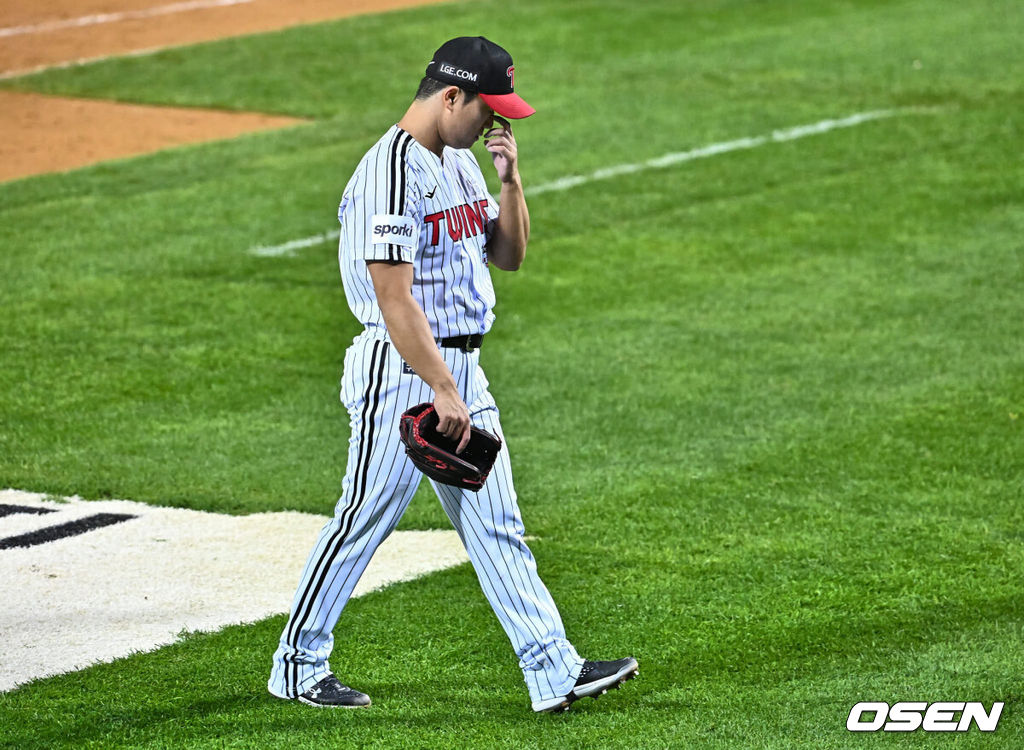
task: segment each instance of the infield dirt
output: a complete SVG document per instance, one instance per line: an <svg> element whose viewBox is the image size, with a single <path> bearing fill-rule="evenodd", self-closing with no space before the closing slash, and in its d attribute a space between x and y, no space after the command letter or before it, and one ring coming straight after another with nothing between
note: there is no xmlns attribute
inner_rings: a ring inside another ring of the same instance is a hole
<svg viewBox="0 0 1024 750"><path fill-rule="evenodd" d="M0 78L10 79L29 72L110 57L202 42L361 14L426 4L440 0L193 0L169 3L162 0L39 0L33 3L0 0ZM155 107L17 93L1 93L0 102L0 181L76 168L108 159L133 156L172 146L230 137L252 131L289 126L302 121L253 113L233 113L196 109Z"/></svg>

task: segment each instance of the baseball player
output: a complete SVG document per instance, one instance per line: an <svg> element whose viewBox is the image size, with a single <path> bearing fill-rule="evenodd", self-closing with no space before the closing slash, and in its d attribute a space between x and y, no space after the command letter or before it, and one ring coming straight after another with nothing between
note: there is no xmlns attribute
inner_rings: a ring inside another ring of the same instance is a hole
<svg viewBox="0 0 1024 750"><path fill-rule="evenodd" d="M479 349L494 320L495 296L489 268L516 271L524 259L530 224L517 164L517 144L506 118L525 118L535 111L515 93L513 60L504 49L482 37L451 39L435 52L408 112L365 154L345 189L339 208L339 265L350 310L365 327L346 352L341 392L352 425L347 468L334 517L323 528L308 558L274 659L268 689L275 696L321 707L361 707L370 705L370 697L343 684L329 666L334 626L374 551L396 526L423 477L404 453L397 426L404 410L432 400L439 419L438 431L466 447L472 424L504 439L497 409L479 362ZM568 640L556 605L541 580L532 554L526 544L506 447L502 448L482 489L476 493L432 481L435 492L467 550L484 593L514 647L535 711L565 710L578 697L599 695L637 674L637 660L584 661ZM470 146L483 135L501 184L499 204L493 202Z"/></svg>

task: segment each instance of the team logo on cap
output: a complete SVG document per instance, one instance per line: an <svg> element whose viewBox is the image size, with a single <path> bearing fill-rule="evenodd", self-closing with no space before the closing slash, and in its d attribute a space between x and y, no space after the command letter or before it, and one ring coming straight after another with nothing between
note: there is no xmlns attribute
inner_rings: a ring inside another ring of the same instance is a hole
<svg viewBox="0 0 1024 750"><path fill-rule="evenodd" d="M510 88L514 89L514 64L513 66L509 66L506 72L507 77L510 79Z"/></svg>

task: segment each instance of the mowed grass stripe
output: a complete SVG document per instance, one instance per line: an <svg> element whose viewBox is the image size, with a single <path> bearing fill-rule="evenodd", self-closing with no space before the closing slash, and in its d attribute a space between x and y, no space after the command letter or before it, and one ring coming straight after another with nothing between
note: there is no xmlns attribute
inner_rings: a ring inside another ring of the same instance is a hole
<svg viewBox="0 0 1024 750"><path fill-rule="evenodd" d="M17 294L19 329L29 335L14 341L31 356L32 336L50 340L53 353L81 373L73 383L59 380L48 392L35 389L41 373L31 358L16 366L31 376L12 379L14 403L30 428L18 452L49 463L46 452L30 448L33 432L43 439L55 419L82 425L61 438L59 456L75 465L64 491L88 495L92 477L117 472L133 485L120 494L174 504L216 503L216 508L237 510L269 501L316 511L334 491L343 455L344 423L335 401L336 362L355 329L341 297L333 251L268 270L255 259L239 262L216 236L235 225L221 225L223 213L206 210L236 191L214 181L186 190L177 187L109 205L110 213L91 212L98 229L78 235L79 249L93 243L98 256L84 265L57 252L50 263L26 264L25 271L41 281L67 275L69 288ZM809 140L766 162L753 180L744 176L758 160L752 153L659 181L659 198L637 187L640 177L625 178L622 194L592 186L562 202L534 206L537 232L529 266L522 274L498 277L503 309L486 362L497 383L508 362L531 363L530 387L506 390L508 419L563 413L582 382L599 394L633 373L616 369L627 352L643 352L649 337L685 316L724 331L749 302L730 312L725 300L749 297L741 286L746 261L774 274L776 253L793 252L792 246L827 249L815 236L783 240L798 229L822 231L806 220L781 224L750 245L742 213L760 221L766 199L761 174L783 177L790 169L797 191L809 177L801 157L862 164L856 191L867 189L875 168L872 149L886 159L913 131L902 130L896 143L846 134L808 149ZM124 208L133 217L178 202L200 207L188 215L194 230L165 237L161 225L134 228L137 243L148 251L106 246L106 231ZM719 339L711 327L691 352L675 334L656 346L670 356L662 369L675 369L665 382L678 383L679 373L705 372L720 383L735 355L730 349L706 348ZM686 225L690 236L674 252L643 253L658 273L637 275L640 249L665 243L661 233ZM841 281L860 269L823 264L796 280L804 307L815 301L813 279L826 273ZM830 199L848 189L827 165L819 178L833 183L825 193L796 193L791 200L817 202L818 222ZM634 336L644 334L622 351L603 343L580 348L580 339ZM117 419L118 430L109 435L91 430L91 413ZM9 480L15 487L53 480L45 470ZM171 476L159 469L161 455L182 455L184 461ZM784 273L758 297L770 304L773 294L786 294ZM45 208L35 215L45 221L74 215ZM128 436L144 450L111 449ZM626 380L632 398L644 399L643 386ZM243 333L240 339L224 341L224 325ZM680 291L701 306L679 308ZM533 341L539 327L550 328L541 346ZM612 350L614 367L593 357ZM83 318L81 304L89 299L95 307ZM722 186L717 205L706 201ZM94 438L84 442L75 435L83 430ZM52 307L62 297L77 304ZM124 325L129 310L138 324ZM280 452L282 434L291 448ZM852 224L843 236L858 237ZM204 239L205 224L216 233Z"/></svg>
<svg viewBox="0 0 1024 750"><path fill-rule="evenodd" d="M644 369L653 375L667 371L661 385L626 380L631 398L646 399L644 388L660 395L658 403L671 403L673 386L686 395L692 385L679 381L680 373L705 372L708 380L697 393L719 390L735 378L723 365L736 366L729 325L748 313L751 298L768 304L790 284L799 299L780 297L779 311L794 310L771 325L793 331L796 343L803 320L819 321L817 328L839 325L829 298L815 293L817 279L856 281L853 313L884 283L886 265L840 263L832 256L845 250L835 241L842 236L869 248L874 234L905 212L933 211L938 220L927 227L937 235L948 231L940 216L963 202L953 194L937 202L925 192L912 207L878 199L857 210L861 218L846 223L847 210L825 220L833 197L851 191L866 195L875 190L876 160L903 154L907 180L920 168L905 153L926 154L929 147L941 162L949 146L942 135L945 126L923 130L900 128L900 139L891 143L851 132L835 141L795 144L763 164L761 171L797 191L782 202L795 201L804 208L795 215L771 210L772 221L788 217L749 243L750 227L741 216L762 222L780 187L768 189L746 177L753 153L658 183L662 190L658 197L637 187L639 178L624 178L625 193L611 193L594 186L557 204L536 206L547 236L536 236L528 273L498 277L505 309L488 354L492 379L499 379L506 362L530 363L532 388L507 390L509 420L540 414L574 418L598 411L562 409L576 399L565 400L583 384L597 393L620 386L622 376L599 356L610 348L605 344L579 348L579 336L615 336L624 341L611 363L644 354L650 340L664 330L669 336L655 345L666 354L666 366ZM123 253L115 259L126 269L118 274L113 267L75 288L76 295L98 283L111 273L128 276L89 318L89 328L74 336L75 348L82 337L97 336L98 353L129 347L119 358L98 366L94 376L79 380L79 386L90 384L65 407L68 411L122 409L122 429L137 433L142 444L172 440L172 456L198 439L209 444L199 465L218 469L204 473L204 483L219 476L215 490L181 490L180 481L196 473L187 467L164 480L168 489L148 495L163 502L194 504L218 497L218 507L240 509L239 499L253 490L266 500L276 496L306 509L321 510L324 495L330 497L338 474L344 428L334 403L333 362L354 330L339 293L333 252L269 270L255 264L245 267L230 259L230 246L194 245L190 234L178 248L152 236L174 273L148 278L154 254ZM263 382L269 393L281 395L285 380L301 373L310 378L300 403L315 404L316 420L289 405L294 397L269 405L239 389L238 382ZM688 236L678 251L645 255L657 272L652 276L636 274L641 246L657 247L661 241L658 227L687 226ZM201 405L207 392L218 394L215 418L199 418L193 426L182 422L172 399L179 393ZM154 400L154 391L110 389L112 366L139 381L152 377L166 395ZM263 333L249 334L242 345L220 343L225 315L242 315L249 323L236 323L239 331L256 322ZM160 319L175 320L175 294L185 294L196 317L190 325L160 329ZM126 458L121 451L113 451L114 463L95 452L82 467L82 475L108 471ZM277 434L283 429L303 457L300 462L287 451L271 469L261 451L279 456ZM136 307L147 326L125 338L119 309ZM826 160L817 178L826 189L805 190L807 158ZM130 346L163 329L161 347L132 358ZM747 273L756 270L768 274L772 286L764 290L760 284L732 289ZM192 367L212 367L191 371L186 381L163 365L168 355ZM296 318L292 307L311 294L328 303ZM70 306L67 319L52 317L39 336L80 319L78 309ZM678 316L690 316L703 329L678 340ZM131 207L134 214L165 203L169 195L142 196L142 208ZM150 414L168 425L156 434L134 419ZM986 173L978 163L972 191L984 199ZM776 267L775 259L807 255L787 273ZM267 468L258 479L236 480L238 470L251 471L254 464ZM855 183L844 183L848 172L832 172L839 164L856 164ZM97 361L92 353L57 350L74 360ZM296 334L276 330L286 309ZM531 343L539 327L550 328L543 348ZM305 326L331 332L321 341L301 332ZM307 488L311 468L321 473L319 491ZM430 502L423 513L439 526L445 524ZM218 292L197 297L194 290L212 281ZM680 308L676 298L682 292L700 306ZM1013 298L996 295L986 303L1012 306ZM98 451L98 446L75 440L76 451ZM30 395L33 378L24 378L18 387ZM46 403L55 404L63 389L49 391ZM976 127L976 121L955 121L952 128ZM832 235L826 226L842 221L842 232ZM722 418L730 401L722 395L713 401L722 404ZM47 266L35 266L32 272L46 278ZM262 434L258 445L246 446L247 438ZM582 200L584 212L573 214L573 204ZM243 267L250 283L234 278ZM527 466L519 470L529 478L537 475ZM144 476L160 477L156 464ZM728 299L744 300L733 312ZM963 158L977 159L979 154L967 149ZM139 284L153 293L134 295ZM552 285L558 290L558 301L549 299ZM758 318L749 321L755 328L748 336L757 336ZM49 418L36 407L34 419ZM601 329L593 329L594 318L604 321ZM212 228L219 218L214 212L208 219ZM586 284L573 281L579 274L587 278ZM916 280L910 274L904 281L912 287ZM699 345L694 351L685 347L693 340ZM705 361L689 363L696 353ZM318 444L331 446L327 452L315 448ZM43 296L28 305L45 304ZM228 282L216 281L219 274L225 274ZM247 434L246 440L224 439ZM89 489L72 485L66 491ZM752 359L753 369L765 367Z"/></svg>
<svg viewBox="0 0 1024 750"><path fill-rule="evenodd" d="M707 158L721 154L758 147L772 142L779 143L825 133L835 129L852 127L875 120L913 113L935 113L935 109L906 108L895 110L880 110L857 113L843 118L822 120L817 122L774 131L766 135L748 137L712 144L687 151L670 153L641 162L604 167L587 175L568 176L546 183L524 187L524 194L529 197L551 192L559 192L592 182L654 169L661 169L698 159ZM325 233L289 241L279 245L269 246L256 245L248 250L250 254L260 257L275 257L338 239L340 235L340 230L332 230Z"/></svg>

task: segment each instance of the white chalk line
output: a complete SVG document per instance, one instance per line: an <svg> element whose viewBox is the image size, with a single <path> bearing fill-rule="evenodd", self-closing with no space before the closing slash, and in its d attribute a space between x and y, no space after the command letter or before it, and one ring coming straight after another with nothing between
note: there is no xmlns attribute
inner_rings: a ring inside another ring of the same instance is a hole
<svg viewBox="0 0 1024 750"><path fill-rule="evenodd" d="M564 191L578 186L619 176L668 167L730 152L755 148L766 144L786 142L839 129L854 127L867 122L911 114L925 114L937 112L939 108L905 107L859 112L842 118L821 120L817 122L773 131L767 134L716 143L682 152L670 153L640 162L616 165L600 169L585 175L570 176L526 188L523 193L528 197L550 192ZM277 257L294 255L296 250L339 239L340 229L323 233L273 246L254 246L247 251L251 254L260 257Z"/></svg>
<svg viewBox="0 0 1024 750"><path fill-rule="evenodd" d="M274 257L291 254L296 250L335 240L340 237L340 230L333 230L324 233L287 242L280 245L267 247L261 246L250 248L249 253L259 257Z"/></svg>
<svg viewBox="0 0 1024 750"><path fill-rule="evenodd" d="M165 45L160 46L103 56L83 58L52 64L44 64L32 68L12 70L0 72L0 81L13 79L53 70L60 70L83 66L94 63L103 62L117 58L130 58L147 56L170 49L175 49L180 45Z"/></svg>
<svg viewBox="0 0 1024 750"><path fill-rule="evenodd" d="M44 33L61 30L122 21L155 17L189 11L242 4L251 2L254 0L189 0L189 1L129 11L95 14L34 24L0 28L0 38L29 34Z"/></svg>

